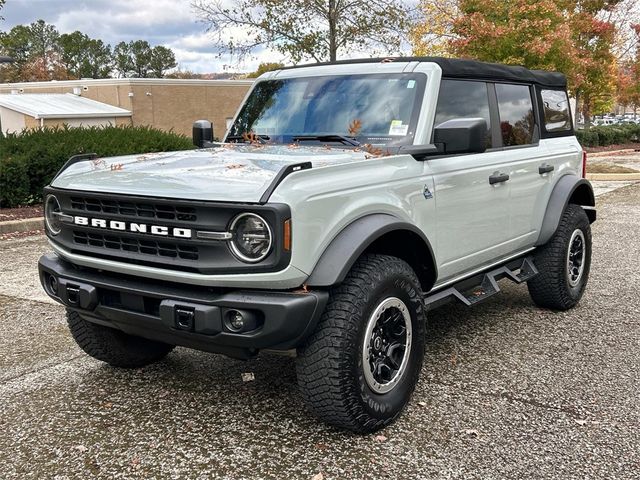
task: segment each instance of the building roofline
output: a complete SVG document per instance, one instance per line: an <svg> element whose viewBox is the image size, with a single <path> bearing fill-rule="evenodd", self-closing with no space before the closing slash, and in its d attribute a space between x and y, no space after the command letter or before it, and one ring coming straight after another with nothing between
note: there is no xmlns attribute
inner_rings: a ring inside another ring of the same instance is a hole
<svg viewBox="0 0 640 480"><path fill-rule="evenodd" d="M218 80L196 79L178 79L156 78L119 78L111 79L91 79L69 80L34 82L22 82L0 83L0 88L41 88L64 87L87 86L95 86L126 85L131 86L142 85L178 85L191 86L195 85L222 86L248 86L253 84L255 80Z"/></svg>
<svg viewBox="0 0 640 480"><path fill-rule="evenodd" d="M131 117L133 113L126 111L128 112L119 112L115 113L103 112L90 113L74 114L39 114L33 115L29 113L25 112L20 112L31 116L36 119L64 119L87 118L100 118L123 117Z"/></svg>
<svg viewBox="0 0 640 480"><path fill-rule="evenodd" d="M0 107L27 115L36 119L84 118L125 117L132 117L132 112L128 110L108 104L84 97L77 97L71 93L61 94L47 94L27 93L18 95L4 94L0 94ZM27 98L32 101L35 97L45 97L49 99L54 96L57 100L72 99L78 99L86 105L95 105L94 111L75 112L71 111L65 112L56 111L52 113L42 112L32 104L19 102L14 103L12 100Z"/></svg>

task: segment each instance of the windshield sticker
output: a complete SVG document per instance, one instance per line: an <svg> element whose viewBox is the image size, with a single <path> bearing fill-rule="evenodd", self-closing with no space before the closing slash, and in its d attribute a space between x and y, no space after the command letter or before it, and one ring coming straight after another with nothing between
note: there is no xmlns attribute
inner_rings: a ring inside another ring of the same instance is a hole
<svg viewBox="0 0 640 480"><path fill-rule="evenodd" d="M409 80L407 83L407 89L412 89L414 88L416 83L415 80Z"/></svg>
<svg viewBox="0 0 640 480"><path fill-rule="evenodd" d="M402 120L392 120L391 123L389 131L389 135L404 136L406 136L408 131L409 125L403 125L403 124Z"/></svg>

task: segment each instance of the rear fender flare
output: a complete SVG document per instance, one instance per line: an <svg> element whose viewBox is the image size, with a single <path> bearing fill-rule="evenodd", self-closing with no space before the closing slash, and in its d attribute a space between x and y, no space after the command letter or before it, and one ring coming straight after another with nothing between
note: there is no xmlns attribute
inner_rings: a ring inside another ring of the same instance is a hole
<svg viewBox="0 0 640 480"><path fill-rule="evenodd" d="M545 245L553 235L557 229L562 215L569 203L574 203L584 207L591 223L595 222L595 198L592 186L588 181L575 175L568 174L560 178L553 189L547 206L536 246Z"/></svg>

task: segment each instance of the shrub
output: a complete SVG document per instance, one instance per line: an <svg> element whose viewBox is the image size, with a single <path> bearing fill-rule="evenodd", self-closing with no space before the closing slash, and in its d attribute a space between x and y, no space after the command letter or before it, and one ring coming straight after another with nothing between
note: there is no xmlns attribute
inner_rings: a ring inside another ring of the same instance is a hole
<svg viewBox="0 0 640 480"><path fill-rule="evenodd" d="M626 124L624 125L619 125L601 126L593 127L588 130L580 130L575 133L581 144L586 147L591 147L604 146L636 142L640 142L640 125Z"/></svg>
<svg viewBox="0 0 640 480"><path fill-rule="evenodd" d="M81 153L95 153L102 157L153 152L183 150L193 148L191 140L184 136L143 126L135 127L106 127L76 128L60 127L26 131L20 134L10 134L5 137L0 136L0 207L10 207L29 204L40 200L43 187L49 183L55 174L71 156Z"/></svg>

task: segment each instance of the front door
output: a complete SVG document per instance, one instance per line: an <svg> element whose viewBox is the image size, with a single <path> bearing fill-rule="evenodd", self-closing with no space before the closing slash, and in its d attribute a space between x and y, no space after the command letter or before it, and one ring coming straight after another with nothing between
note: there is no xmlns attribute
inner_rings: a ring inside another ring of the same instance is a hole
<svg viewBox="0 0 640 480"><path fill-rule="evenodd" d="M484 118L488 124L487 139L488 151L484 153L436 158L427 161L429 173L433 176L437 223L436 250L440 283L480 267L509 253L510 234L509 183L509 166L504 152L493 147L500 141L491 129L492 123L496 122L495 113L491 113L489 102L492 86L480 81L454 80L444 79L441 84L434 126L454 118Z"/></svg>

